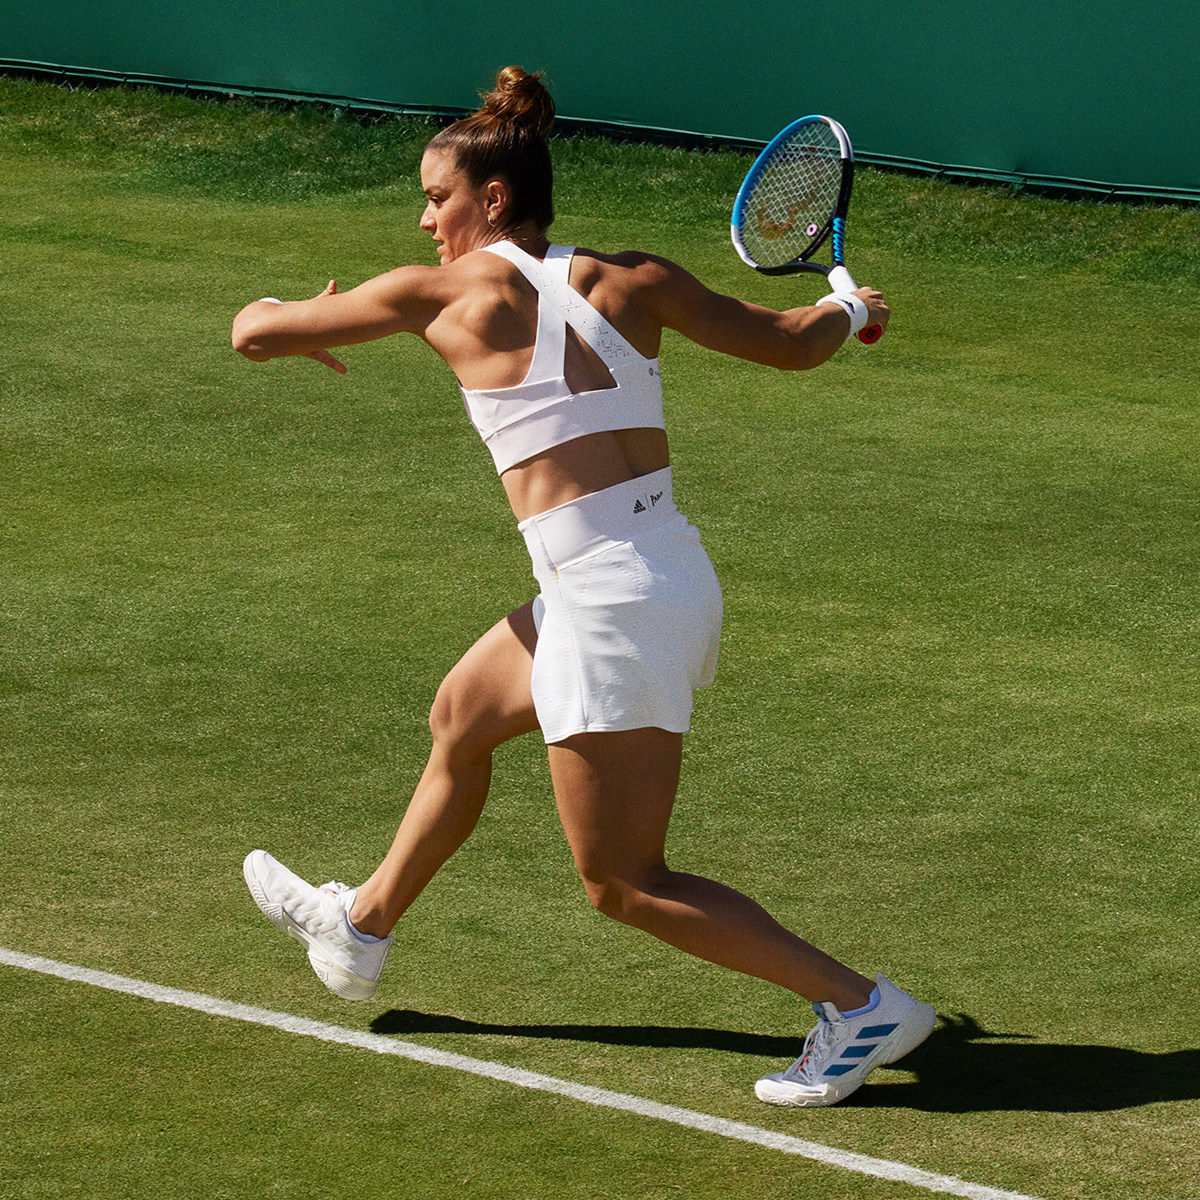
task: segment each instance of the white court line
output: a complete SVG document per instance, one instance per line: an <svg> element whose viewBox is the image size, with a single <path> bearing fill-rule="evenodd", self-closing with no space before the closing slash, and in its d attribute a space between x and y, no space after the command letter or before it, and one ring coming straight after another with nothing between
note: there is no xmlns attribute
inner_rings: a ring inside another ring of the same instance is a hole
<svg viewBox="0 0 1200 1200"><path fill-rule="evenodd" d="M184 1008L304 1036L482 1076L524 1088L549 1092L596 1106L620 1110L760 1146L868 1176L905 1183L934 1192L974 1200L1038 1200L1034 1197L975 1184L908 1165L837 1149L748 1125L626 1094L618 1093L382 1036L250 1006L0 948L0 964L16 967Z"/></svg>

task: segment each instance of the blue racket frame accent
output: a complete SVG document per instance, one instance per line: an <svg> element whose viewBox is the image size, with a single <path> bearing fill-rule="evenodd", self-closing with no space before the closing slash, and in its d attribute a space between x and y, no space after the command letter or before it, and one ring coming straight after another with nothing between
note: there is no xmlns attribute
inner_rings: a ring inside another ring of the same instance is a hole
<svg viewBox="0 0 1200 1200"><path fill-rule="evenodd" d="M778 147L789 139L795 130L814 121L823 121L827 119L819 114L811 114L794 121L776 135L759 154L742 183L736 196L733 209L732 226L737 228L744 224L746 207L750 195Z"/></svg>

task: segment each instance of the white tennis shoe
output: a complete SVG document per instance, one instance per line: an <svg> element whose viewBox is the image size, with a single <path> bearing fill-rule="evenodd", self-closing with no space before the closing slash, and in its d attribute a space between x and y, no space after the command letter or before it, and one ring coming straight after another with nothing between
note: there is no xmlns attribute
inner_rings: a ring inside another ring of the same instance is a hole
<svg viewBox="0 0 1200 1200"><path fill-rule="evenodd" d="M845 1017L831 1002L812 1005L820 1020L806 1039L802 1055L787 1070L759 1078L755 1088L758 1098L770 1104L797 1107L834 1105L859 1088L875 1067L895 1062L921 1044L931 1032L937 1019L934 1007L919 1002L889 982L884 976L876 977L880 1000L870 1011L857 1016Z"/></svg>
<svg viewBox="0 0 1200 1200"><path fill-rule="evenodd" d="M317 888L304 881L264 851L255 849L244 859L243 872L247 886L258 907L276 927L306 945L311 968L330 991L346 1000L366 1000L374 996L393 938L375 939L360 934L350 926L348 918L356 890L334 881Z"/></svg>

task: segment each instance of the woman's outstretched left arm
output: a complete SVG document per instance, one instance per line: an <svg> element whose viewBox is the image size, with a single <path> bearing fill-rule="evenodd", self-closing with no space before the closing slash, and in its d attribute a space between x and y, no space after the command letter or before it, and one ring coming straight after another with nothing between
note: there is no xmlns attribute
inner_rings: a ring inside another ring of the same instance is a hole
<svg viewBox="0 0 1200 1200"><path fill-rule="evenodd" d="M338 293L335 280L313 299L289 303L267 298L249 304L237 314L232 327L232 348L252 361L263 362L280 357L307 356L343 374L346 368L328 351L332 347L362 343L400 332L422 333L440 307L429 274L434 268L413 267L396 269L344 293Z"/></svg>

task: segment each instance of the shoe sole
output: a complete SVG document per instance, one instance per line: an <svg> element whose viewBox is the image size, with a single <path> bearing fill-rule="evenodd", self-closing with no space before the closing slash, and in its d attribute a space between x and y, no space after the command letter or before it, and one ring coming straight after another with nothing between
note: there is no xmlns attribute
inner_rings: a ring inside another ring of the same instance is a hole
<svg viewBox="0 0 1200 1200"><path fill-rule="evenodd" d="M377 984L352 973L327 958L318 943L288 915L281 905L269 900L257 876L254 859L258 852L254 851L243 862L243 875L250 894L261 911L276 928L292 937L306 947L308 960L312 969L320 981L333 993L343 999L353 1001L372 999L377 992Z"/></svg>
<svg viewBox="0 0 1200 1200"><path fill-rule="evenodd" d="M842 1101L862 1086L875 1068L897 1062L922 1044L932 1031L937 1019L936 1010L930 1005L918 1004L887 1038L864 1060L862 1073L850 1087L845 1086L845 1076L835 1084L826 1084L820 1093L780 1080L765 1077L756 1082L755 1095L765 1103L787 1107L817 1107L830 1106Z"/></svg>

